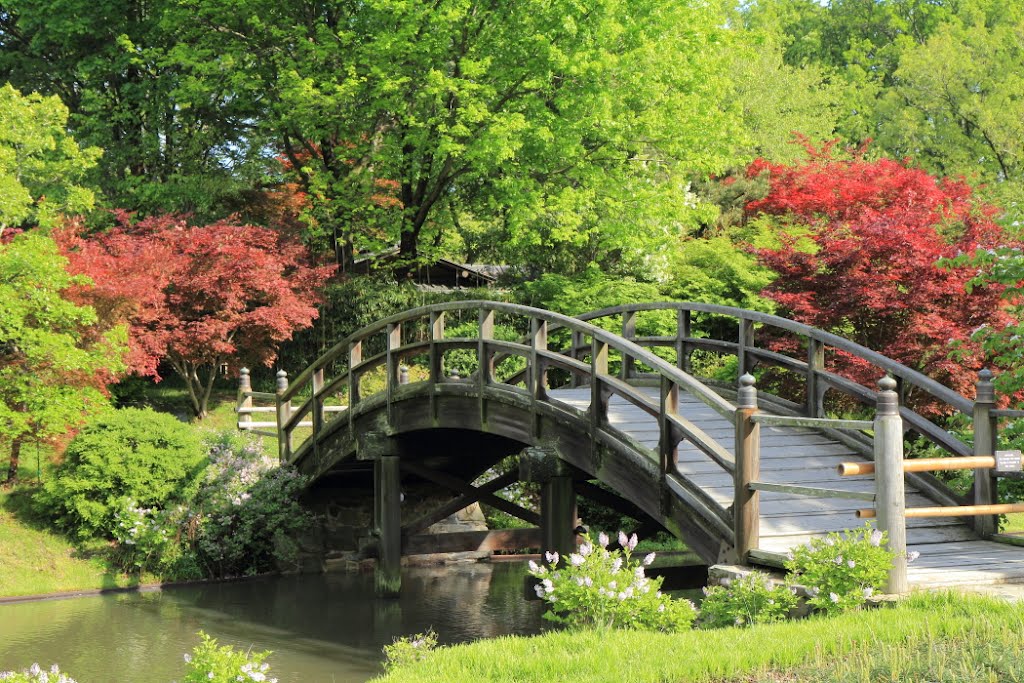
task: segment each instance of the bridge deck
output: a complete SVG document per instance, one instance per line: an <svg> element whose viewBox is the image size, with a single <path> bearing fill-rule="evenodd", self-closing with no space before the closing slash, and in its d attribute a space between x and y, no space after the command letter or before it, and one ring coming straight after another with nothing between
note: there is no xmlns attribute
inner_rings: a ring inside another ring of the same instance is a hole
<svg viewBox="0 0 1024 683"><path fill-rule="evenodd" d="M956 518L912 518L907 520L908 547L921 555L909 568L908 577L913 586L945 586L1015 582L1024 582L1024 549L979 539L968 526ZM765 482L874 493L873 477L839 477L835 471L838 463L865 459L845 445L809 428L761 427L761 480ZM760 549L781 554L813 537L861 525L853 511L871 505L861 501L761 492ZM734 490L732 477L686 441L678 449L679 472L704 489L724 507L732 504ZM617 396L609 404L609 423L646 447L656 449L659 435L657 419ZM734 425L694 397L681 394L679 413L734 453ZM590 404L590 387L551 390L551 399L584 411ZM936 503L907 484L907 507L930 506ZM641 389L656 402L658 398L656 389Z"/></svg>

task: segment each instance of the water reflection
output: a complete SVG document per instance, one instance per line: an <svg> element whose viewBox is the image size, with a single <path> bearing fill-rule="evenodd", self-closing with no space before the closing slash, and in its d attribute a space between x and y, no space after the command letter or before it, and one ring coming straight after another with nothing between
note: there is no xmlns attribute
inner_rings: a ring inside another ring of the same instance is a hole
<svg viewBox="0 0 1024 683"><path fill-rule="evenodd" d="M397 636L434 628L443 644L503 635L536 633L540 628L541 604L522 599L524 568L521 564L477 564L446 567L408 569L403 572L403 594L399 600L375 600L371 575L339 574L278 578L175 588L156 592L69 599L0 606L0 670L57 662L82 683L168 683L182 675L182 655L196 644L195 633L202 629L222 642L245 648L274 650L270 663L281 683L350 683L363 682L379 672L380 648Z"/></svg>

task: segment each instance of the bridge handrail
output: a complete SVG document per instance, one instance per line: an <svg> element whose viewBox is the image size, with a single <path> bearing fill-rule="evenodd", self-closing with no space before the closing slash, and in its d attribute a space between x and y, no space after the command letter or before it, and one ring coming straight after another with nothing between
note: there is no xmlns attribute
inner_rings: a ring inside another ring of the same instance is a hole
<svg viewBox="0 0 1024 683"><path fill-rule="evenodd" d="M577 319L588 321L611 316L644 311L671 310L717 314L757 323L761 323L824 343L831 347L844 351L871 363L888 374L922 389L962 413L970 415L974 402L920 372L906 366L864 346L835 334L801 323L771 314L728 306L693 302L651 302L619 305L584 313ZM692 338L693 342L699 342L700 338ZM750 346L751 350L765 350Z"/></svg>

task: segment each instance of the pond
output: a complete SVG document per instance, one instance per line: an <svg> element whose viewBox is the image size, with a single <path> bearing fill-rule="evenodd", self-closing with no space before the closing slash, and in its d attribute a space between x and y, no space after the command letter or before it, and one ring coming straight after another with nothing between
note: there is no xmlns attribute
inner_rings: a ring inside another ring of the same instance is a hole
<svg viewBox="0 0 1024 683"><path fill-rule="evenodd" d="M278 577L168 588L154 591L0 605L0 670L27 668L35 661L48 667L54 661L81 683L168 683L183 676L183 657L198 641L196 633L202 629L223 644L275 652L268 661L280 683L353 683L366 681L381 671L381 647L399 635L407 635L433 628L445 645L508 634L533 634L541 630L542 603L523 600L524 563L507 562L404 569L402 596L394 601L374 598L372 574L345 573Z"/></svg>

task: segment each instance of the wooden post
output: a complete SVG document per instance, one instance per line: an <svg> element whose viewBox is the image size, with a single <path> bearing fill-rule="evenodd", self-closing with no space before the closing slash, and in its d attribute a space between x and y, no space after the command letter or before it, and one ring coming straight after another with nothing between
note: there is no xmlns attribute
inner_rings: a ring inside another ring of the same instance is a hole
<svg viewBox="0 0 1024 683"><path fill-rule="evenodd" d="M817 372L825 370L825 356L823 343L816 339L808 337L807 373L806 380L806 413L808 417L817 418L824 416L823 400L826 386L819 377Z"/></svg>
<svg viewBox="0 0 1024 683"><path fill-rule="evenodd" d="M397 351L402 345L402 325L393 323L387 326L386 337L386 352L385 367L386 371L385 386L387 409L389 424L393 422L394 416L393 406L394 392L400 381L399 370L399 356Z"/></svg>
<svg viewBox="0 0 1024 683"><path fill-rule="evenodd" d="M354 419L354 407L360 402L360 376L357 370L357 366L362 363L362 344L359 340L351 343L349 347L348 372L348 406L347 415L351 426Z"/></svg>
<svg viewBox="0 0 1024 683"><path fill-rule="evenodd" d="M733 508L737 559L740 564L747 564L749 557L749 552L759 546L759 492L750 488L750 483L759 479L759 425L751 419L758 413L755 379L751 374L745 374L740 377L735 418L735 433L736 455L734 475L734 501Z"/></svg>
<svg viewBox="0 0 1024 683"><path fill-rule="evenodd" d="M401 585L401 514L400 507L401 497L399 456L378 456L374 462L375 525L379 542L379 551L375 573L375 584L376 594L381 597L398 597Z"/></svg>
<svg viewBox="0 0 1024 683"><path fill-rule="evenodd" d="M608 375L608 366L609 348L607 344L593 337L591 351L591 398L590 411L592 432L591 437L595 449L597 441L598 431L607 421L607 403L605 399L605 391L602 377Z"/></svg>
<svg viewBox="0 0 1024 683"><path fill-rule="evenodd" d="M574 359L579 360L580 356L584 349L584 333L576 330L571 332L569 356ZM577 373L573 372L570 377L570 387L575 388L580 387L581 379Z"/></svg>
<svg viewBox="0 0 1024 683"><path fill-rule="evenodd" d="M480 422L482 426L487 424L487 404L485 396L486 389L493 380L495 366L493 349L488 342L494 339L495 321L495 311L487 309L481 309L479 313L478 358L478 368L477 373L479 396L478 401Z"/></svg>
<svg viewBox="0 0 1024 683"><path fill-rule="evenodd" d="M661 471L666 474L675 473L677 465L677 455L679 439L675 436L673 424L668 418L679 414L679 387L668 377L662 376L660 394L659 433L659 456Z"/></svg>
<svg viewBox="0 0 1024 683"><path fill-rule="evenodd" d="M538 355L538 351L546 351L548 340L548 326L546 321L534 317L531 321L531 349L527 379L527 388L530 393L532 405L531 428L531 434L536 438L540 436L540 414L537 408L538 403L547 400L547 360Z"/></svg>
<svg viewBox="0 0 1024 683"><path fill-rule="evenodd" d="M737 355L738 357L738 375L741 376L748 373L751 369L752 364L749 362L747 349L754 346L754 338L753 321L744 319L739 319L739 325Z"/></svg>
<svg viewBox="0 0 1024 683"><path fill-rule="evenodd" d="M312 376L312 395L311 399L312 415L313 443L315 448L317 445L317 435L322 431L325 419L324 402L324 397L320 394L324 385L324 372L323 368L316 369Z"/></svg>
<svg viewBox="0 0 1024 683"><path fill-rule="evenodd" d="M251 429L246 425L252 422L252 417L251 413L241 411L253 408L253 404L250 372L248 368L243 367L239 371L239 386L237 400L238 422L238 429L243 430Z"/></svg>
<svg viewBox="0 0 1024 683"><path fill-rule="evenodd" d="M887 533L889 549L896 553L888 577L886 593L899 594L908 592L904 473L903 468L903 424L900 416L896 381L890 377L883 377L879 382L879 391L876 402L876 416L874 422L874 453L876 488L876 507L879 529Z"/></svg>
<svg viewBox="0 0 1024 683"><path fill-rule="evenodd" d="M687 373L691 373L692 369L690 345L687 340L691 337L691 311L680 309L677 313L677 337L676 341L677 367Z"/></svg>
<svg viewBox="0 0 1024 683"><path fill-rule="evenodd" d="M636 331L635 312L623 312L622 317L622 337L630 341L634 341L636 336ZM630 379L633 374L634 364L635 366L634 358L623 352L621 360L620 377L625 381Z"/></svg>
<svg viewBox="0 0 1024 683"><path fill-rule="evenodd" d="M284 400L284 394L288 391L289 384L286 370L278 370L276 377L277 414L279 449L279 459L281 463L286 463L290 460L292 443L291 434L291 429L286 429L285 425L291 416L291 406L289 400Z"/></svg>
<svg viewBox="0 0 1024 683"><path fill-rule="evenodd" d="M997 425L991 411L995 408L995 393L991 371L984 369L978 373L978 381L976 385L976 397L973 408L973 424L974 436L973 451L974 455L994 456L997 444ZM974 505L992 505L998 502L997 482L993 475L994 469L975 469L974 476ZM990 515L981 515L974 518L975 531L984 538L990 538L997 530L997 517Z"/></svg>

